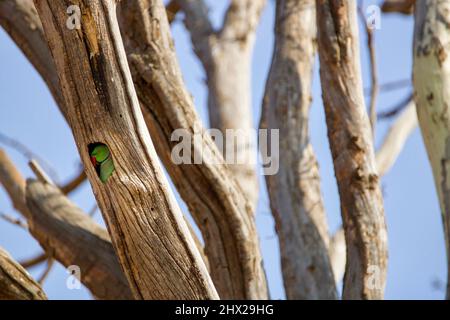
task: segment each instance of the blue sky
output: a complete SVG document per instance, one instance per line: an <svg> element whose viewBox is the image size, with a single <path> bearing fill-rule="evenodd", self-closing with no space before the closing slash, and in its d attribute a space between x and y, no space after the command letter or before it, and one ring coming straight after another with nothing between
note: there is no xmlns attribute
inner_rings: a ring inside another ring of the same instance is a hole
<svg viewBox="0 0 450 320"><path fill-rule="evenodd" d="M389 239L389 263L386 299L442 299L446 293L432 283L445 283L446 277L444 240L438 203L430 168L419 130L417 128L408 141L395 166L382 180ZM48 161L58 174L57 181L66 181L77 172L79 163L77 151L69 129L60 114L45 85L33 68L4 32L0 29L0 132L16 138ZM375 32L380 81L382 83L410 78L412 62L412 46L413 18L394 15L384 16L381 21L381 29ZM313 90L313 104L311 114L311 137L319 160L322 183L322 190L331 231L335 231L341 224L339 200L327 137L318 72L316 68ZM258 208L257 223L272 298L279 299L285 298L280 271L278 244L270 211L263 178L261 176L261 195ZM272 54L274 11L274 2L270 1L261 19L254 51L252 78L254 121L258 123L263 92ZM207 124L206 103L207 92L205 87L203 70L192 50L189 37L179 17L172 28L177 52L187 86L194 97L198 112ZM26 232L0 219L0 246L6 249L18 260L30 257L40 252L39 246ZM82 299L91 298L87 289L69 290L65 287L67 275L64 268L57 265L43 287L51 299ZM378 106L379 110L387 109L406 97L410 93L411 87L380 95ZM85 183L71 198L86 211L90 210L95 204L89 184ZM214 25L219 26L228 1L210 1L211 15ZM32 177L25 158L13 149L0 144L9 154L26 177ZM0 193L0 212L15 215L9 200L1 188ZM369 86L368 67L368 55L363 45L361 55L365 85ZM378 146L390 122L379 123L376 144ZM37 278L42 272L42 266L30 271ZM102 224L101 215L97 212L96 219ZM361 42L365 44L365 36L361 33ZM183 210L187 212L186 208L180 200ZM366 1L367 5L378 1Z"/></svg>

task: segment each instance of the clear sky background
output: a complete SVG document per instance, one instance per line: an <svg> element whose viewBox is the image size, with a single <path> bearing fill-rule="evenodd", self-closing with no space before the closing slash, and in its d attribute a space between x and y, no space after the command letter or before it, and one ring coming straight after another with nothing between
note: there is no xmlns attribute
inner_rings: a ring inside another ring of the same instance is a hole
<svg viewBox="0 0 450 320"><path fill-rule="evenodd" d="M415 129L394 167L382 180L389 239L389 264L386 299L441 299L446 295L443 288L446 278L444 238L437 198L431 172L419 130ZM79 158L71 133L41 78L3 30L0 30L0 132L19 140L50 163L57 173L56 181L66 182L78 172ZM376 48L381 83L411 78L413 18L394 15L383 15L381 22L381 29L376 31ZM311 129L312 141L319 160L323 194L331 232L335 231L341 224L339 199L326 132L319 77L316 69L313 92L314 98L311 115ZM261 176L261 193L257 216L257 221L261 245L272 298L281 300L285 297L280 270L278 242L270 212L264 181ZM258 124L264 87L271 59L273 43L274 2L269 0L258 29L253 61L252 81L254 121ZM198 112L207 124L206 103L207 94L202 67L193 53L189 37L182 23L180 15L172 27L177 52L187 87L194 97ZM26 259L41 252L39 246L27 232L0 219L0 246L7 250L18 260ZM69 290L66 286L67 273L62 266L56 265L45 283L44 288L50 299L86 299L91 297L87 289ZM380 95L378 110L386 110L407 97L412 89L407 87L403 89ZM85 184L70 197L87 213L95 204L89 184ZM225 0L209 0L212 21L217 28L221 25L224 11L229 3ZM27 165L27 159L16 151L0 143L0 147L5 149L26 177L33 176ZM365 86L369 86L368 61L364 32L361 36L362 49L361 54ZM0 212L15 216L9 199L0 187ZM377 125L377 147L389 126L390 120ZM43 270L43 266L31 270L32 276L39 277ZM101 214L97 212L96 220L103 224ZM187 212L186 207L180 201L183 210ZM366 1L367 5L379 1Z"/></svg>

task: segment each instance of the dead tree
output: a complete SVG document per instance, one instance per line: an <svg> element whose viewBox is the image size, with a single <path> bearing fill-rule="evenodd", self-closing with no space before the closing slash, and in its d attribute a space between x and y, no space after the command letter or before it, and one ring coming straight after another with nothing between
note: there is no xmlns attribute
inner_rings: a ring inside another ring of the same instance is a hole
<svg viewBox="0 0 450 320"><path fill-rule="evenodd" d="M71 2L40 0L0 0L0 24L24 53L45 81L73 134L84 167L75 179L61 188L44 178L46 173L36 171L38 180L25 180L7 155L0 149L0 180L15 208L26 221L26 228L42 247L43 253L23 266L55 260L65 266L78 265L81 269L81 281L97 299L265 299L269 298L254 215L259 194L251 101L251 58L258 25L266 0L231 0L220 29L214 28L203 0L172 0L165 8L162 0L79 0ZM280 129L279 172L266 178L271 207L279 236L284 284L288 299L337 299L336 285L345 270L343 299L382 299L384 293L387 263L387 238L379 180L391 167L417 122L414 102L409 103L394 122L375 155L371 124L365 107L359 58L356 0L276 0L275 42L271 68L266 83L260 129ZM414 82L419 121L432 165L443 214L448 249L450 222L447 197L446 169L448 126L446 95L448 24L445 20L448 2L427 0L416 7L416 18ZM338 186L344 227L333 236L329 235L320 186L318 163L309 137L311 88L316 49L319 53L321 82L329 139ZM205 71L210 125L224 134L222 146L201 123L191 96L185 86L175 52L169 25L179 13L184 14L184 23L191 37L193 48ZM0 250L0 299L47 299L41 287L11 257ZM64 194L77 188L87 178L90 183L108 229L101 228ZM164 166L202 234L204 246L186 221L170 189L159 160ZM92 158L92 149L100 144L106 146L115 170L105 180ZM186 162L175 162L172 153L178 142L172 138L176 129L185 131L191 153ZM385 0L382 11L410 14L415 6L413 0ZM375 128L378 81L373 62L370 117ZM234 151L233 160L244 159L244 163L227 163L228 153ZM372 36L368 42L372 63L375 54ZM80 20L74 26L71 13L78 11ZM227 142L239 142L235 150L228 150ZM194 158L200 154L202 162L197 163Z"/></svg>
<svg viewBox="0 0 450 320"><path fill-rule="evenodd" d="M343 222L347 247L347 262L344 283L343 298L348 299L378 299L383 297L386 276L387 260L387 239L383 203L375 161L370 124L364 102L359 55L359 47L357 24L356 1L317 0L318 46L321 66L320 71L323 95L329 138L340 197Z"/></svg>
<svg viewBox="0 0 450 320"><path fill-rule="evenodd" d="M448 81L450 80L450 61L448 57L450 50L450 33L448 28L450 21L449 15L450 1L419 1L416 3L414 49L414 69L413 73L414 83L414 94L417 107L417 114L424 142L426 146L434 177L436 187L440 202L445 233L447 256L447 270L450 271L450 168L450 117ZM447 299L450 299L450 273L447 282Z"/></svg>
<svg viewBox="0 0 450 320"><path fill-rule="evenodd" d="M34 1L54 60L67 108L67 118L73 132L80 155L111 235L112 241L135 298L218 298L217 294L204 264L180 212L157 161L155 151L144 121L129 70L116 16L116 1L85 1L78 3L84 15L80 30L67 29L66 5L52 1ZM98 143L103 143L109 148L116 170L106 183L102 183L90 161L89 146ZM173 281L177 281L179 287L174 291ZM157 276L163 274L164 280Z"/></svg>
<svg viewBox="0 0 450 320"><path fill-rule="evenodd" d="M328 253L329 233L321 194L318 164L309 137L309 111L311 100L311 90L312 74L315 57L316 24L315 19L315 2L310 0L303 1L277 0L275 33L276 38L271 70L267 82L260 128L280 129L280 150L284 150L280 158L279 173L266 176L272 211L276 222L276 229L279 237L285 290L288 298L295 299L337 299L335 283Z"/></svg>

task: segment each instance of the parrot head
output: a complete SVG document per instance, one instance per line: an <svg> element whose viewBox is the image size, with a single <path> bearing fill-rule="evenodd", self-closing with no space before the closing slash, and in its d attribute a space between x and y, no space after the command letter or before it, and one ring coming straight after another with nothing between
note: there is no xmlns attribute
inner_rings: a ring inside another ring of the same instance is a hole
<svg viewBox="0 0 450 320"><path fill-rule="evenodd" d="M89 146L89 152L90 160L94 167L101 181L105 183L115 170L114 165L108 146L100 143L96 143Z"/></svg>
<svg viewBox="0 0 450 320"><path fill-rule="evenodd" d="M90 155L91 157L91 162L93 157L94 159L95 157L96 162L100 163L104 161L109 157L110 153L109 148L105 145L97 145L92 151Z"/></svg>

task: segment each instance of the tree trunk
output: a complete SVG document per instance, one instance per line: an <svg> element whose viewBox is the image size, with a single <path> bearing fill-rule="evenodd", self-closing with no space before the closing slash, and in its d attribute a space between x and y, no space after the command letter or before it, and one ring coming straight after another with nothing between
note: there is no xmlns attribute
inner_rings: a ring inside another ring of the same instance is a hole
<svg viewBox="0 0 450 320"><path fill-rule="evenodd" d="M7 252L0 248L0 300L47 300L46 296L41 287L28 273L22 266L13 260Z"/></svg>
<svg viewBox="0 0 450 320"><path fill-rule="evenodd" d="M261 129L280 129L280 149L283 153L279 160L279 172L275 175L267 175L266 179L271 206L276 223L276 229L279 237L284 284L288 299L338 299L332 270L328 254L329 234L321 193L318 165L309 137L309 113L311 101L311 90L312 74L316 51L315 44L316 34L315 7L314 0L277 0L275 32L275 48L265 94L261 124Z"/></svg>
<svg viewBox="0 0 450 320"><path fill-rule="evenodd" d="M435 1L423 0L416 3L415 26L414 57L414 69L413 74L415 94L419 124L432 168L436 187L439 196L446 241L448 278L447 283L447 299L450 299L450 161L450 85L450 60L448 56L450 52L450 34L449 30L450 18L449 12L450 8L450 1Z"/></svg>
<svg viewBox="0 0 450 320"><path fill-rule="evenodd" d="M78 1L82 16L81 29L70 30L66 25L67 19L66 6L60 2L37 0L35 4L42 23L53 56L68 110L67 115L79 152L109 231L115 248L135 298L154 299L216 299L217 294L204 264L186 225L158 162L154 148L143 119L127 62L117 22L115 0ZM101 182L90 160L89 146L96 143L104 143L109 149L116 169L105 183Z"/></svg>
<svg viewBox="0 0 450 320"><path fill-rule="evenodd" d="M245 197L240 191L209 134L203 129L191 97L185 87L174 50L169 27L164 18L165 12L161 1L138 0L131 2L123 2L121 9L121 22L131 70L143 113L158 153L183 199L187 204L202 233L205 243L205 252L208 257L212 277L221 299L267 299L267 290L255 221L251 214ZM190 160L194 164L194 156L203 153L204 157L200 163L194 165L187 163L178 164L173 161L171 151L178 142L171 138L176 129L183 129L190 139L189 148L193 151ZM158 25L151 23L156 16L161 19Z"/></svg>
<svg viewBox="0 0 450 320"><path fill-rule="evenodd" d="M356 8L356 0L341 1L337 0L317 0L317 20L322 90L328 130L328 134L338 186L347 247L347 263L344 281L343 299L381 299L384 293L387 263L387 236L384 215L383 201L376 168L370 124L365 107L361 75Z"/></svg>
<svg viewBox="0 0 450 320"><path fill-rule="evenodd" d="M202 127L191 98L184 85L174 50L169 28L165 23L151 24L149 12L163 19L164 14L161 1L123 1L121 13L122 31L130 65L143 114L158 153L180 194L188 206L202 233L213 279L221 298L235 298L264 299L268 297L255 223L245 197L236 184L213 141ZM185 164L176 165L171 158L171 151L176 143L171 139L174 129L186 129L190 134L194 155L203 149L203 153L211 155L210 161L195 165ZM20 38L26 38L31 42L16 42L31 60L26 47L39 48L43 37L27 38L26 34L32 32L31 26L25 23L31 19L39 21L38 16L24 16L14 21L14 25L23 24L20 28L24 33ZM53 64L40 65L46 72L40 73L44 77L55 72ZM193 133L201 133L201 139L194 144ZM8 20L11 16L0 11L0 15ZM65 104L59 104L59 108L65 113ZM29 8L23 12L35 12ZM153 8L147 11L150 2ZM60 85L56 83L58 92ZM16 2L21 0L6 0ZM31 2L26 4L33 7ZM43 33L41 25L39 29Z"/></svg>

